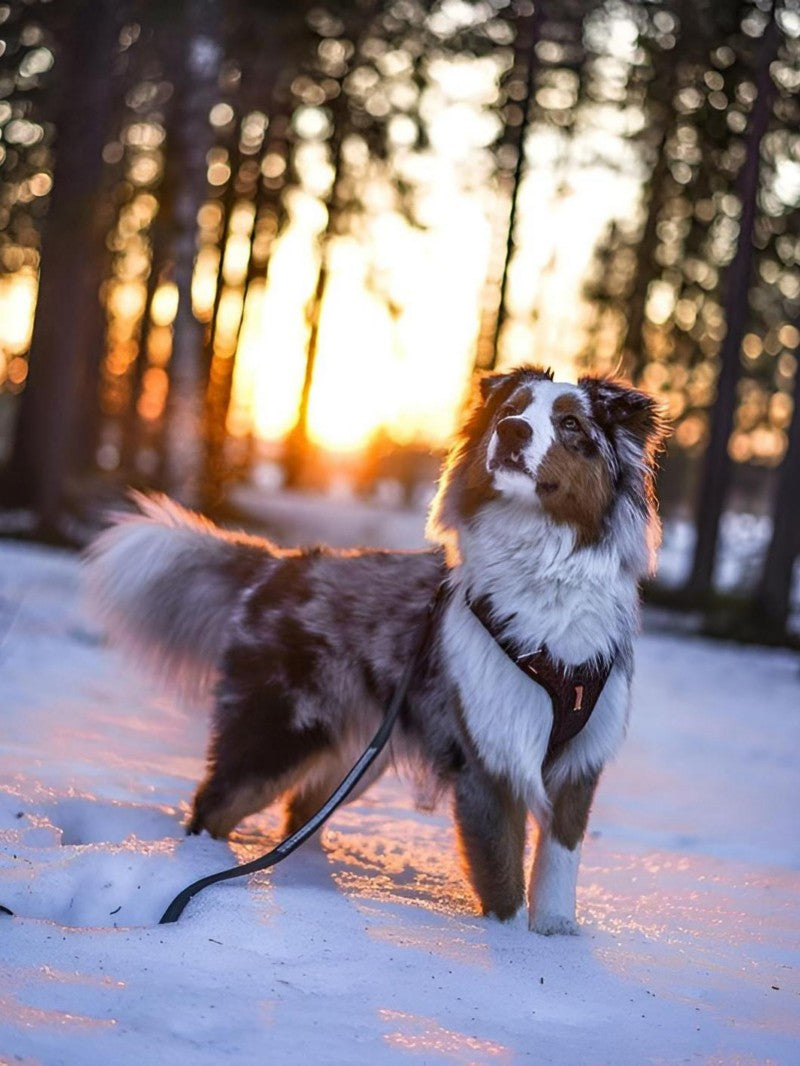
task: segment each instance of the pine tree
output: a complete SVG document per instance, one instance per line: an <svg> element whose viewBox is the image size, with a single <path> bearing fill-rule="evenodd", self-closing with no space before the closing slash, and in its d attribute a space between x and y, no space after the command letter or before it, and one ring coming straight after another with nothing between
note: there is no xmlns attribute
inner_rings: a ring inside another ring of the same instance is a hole
<svg viewBox="0 0 800 1066"><path fill-rule="evenodd" d="M759 187L761 143L771 119L775 88L769 68L777 53L780 34L772 11L758 53L756 76L756 98L749 118L745 140L745 156L739 178L741 210L735 255L726 275L724 312L726 331L720 354L716 397L712 411L708 446L704 458L696 518L697 538L687 591L695 599L702 598L712 587L720 521L731 478L731 462L728 447L734 423L737 383L741 375L741 347L747 319L754 256L753 239Z"/></svg>
<svg viewBox="0 0 800 1066"><path fill-rule="evenodd" d="M92 322L100 315L99 293L104 263L102 243L98 242L94 216L102 175L102 152L107 132L111 98L110 83L117 32L117 5L108 0L73 0L62 40L60 91L52 195L42 233L39 292L30 353L28 382L20 405L11 469L13 478L12 498L34 509L42 536L59 538L62 507L76 441L77 417L87 361L87 338L99 335Z"/></svg>

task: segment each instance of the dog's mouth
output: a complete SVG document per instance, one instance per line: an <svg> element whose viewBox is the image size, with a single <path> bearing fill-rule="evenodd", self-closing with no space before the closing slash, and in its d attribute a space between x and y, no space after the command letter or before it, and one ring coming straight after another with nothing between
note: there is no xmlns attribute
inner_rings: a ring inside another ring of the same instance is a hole
<svg viewBox="0 0 800 1066"><path fill-rule="evenodd" d="M513 473L521 475L533 483L537 495L542 499L552 496L557 493L560 487L560 483L552 478L543 478L530 469L521 450L500 447L496 449L494 455L490 453L487 463L487 470L491 473L500 472Z"/></svg>
<svg viewBox="0 0 800 1066"><path fill-rule="evenodd" d="M521 453L517 452L509 452L503 455L491 458L488 463L488 471L493 472L500 470L519 473L535 481L532 473L526 465Z"/></svg>

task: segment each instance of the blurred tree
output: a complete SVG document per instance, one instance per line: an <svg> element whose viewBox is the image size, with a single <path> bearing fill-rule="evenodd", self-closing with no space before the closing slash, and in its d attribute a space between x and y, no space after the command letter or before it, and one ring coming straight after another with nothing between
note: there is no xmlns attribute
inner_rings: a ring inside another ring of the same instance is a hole
<svg viewBox="0 0 800 1066"><path fill-rule="evenodd" d="M640 56L630 67L625 90L626 101L640 109L646 120L631 136L647 175L639 215L612 221L598 249L587 294L596 309L586 360L607 371L620 364L633 378L664 397L676 427L667 464L682 471L683 493L705 455L697 498L698 548L682 602L704 598L711 591L721 512L724 506L760 508L766 503L768 478L757 470L780 461L791 410L790 397L794 363L782 339L797 308L800 284L797 266L797 199L786 179L800 150L797 66L798 58L797 3L772 5L768 0L732 0L720 4L672 2L654 7L636 6Z"/></svg>
<svg viewBox="0 0 800 1066"><path fill-rule="evenodd" d="M620 371L632 379L640 376L645 362L647 317L646 310L650 285L658 269L659 227L670 199L675 195L677 183L671 168L670 140L679 138L682 108L676 105L676 96L680 89L694 82L707 65L709 49L718 38L720 27L714 24L709 5L688 0L674 0L647 13L639 32L645 58L640 71L633 72L629 89L647 113L647 119L637 137L648 172L642 188L642 201L645 206L644 223L636 243L630 290L626 297L624 321L621 330Z"/></svg>
<svg viewBox="0 0 800 1066"><path fill-rule="evenodd" d="M793 417L789 428L787 448L780 468L773 512L773 530L762 573L747 623L749 634L761 639L786 639L796 560L800 554L800 502L797 497L800 486L800 369L795 369L793 400ZM794 324L795 337L800 343L800 315Z"/></svg>
<svg viewBox="0 0 800 1066"><path fill-rule="evenodd" d="M38 268L39 232L52 185L52 110L54 103L53 74L57 37L59 41L65 25L65 9L39 2L27 3L18 1L0 6L0 29L3 44L0 56L0 124L2 131L0 150L0 276Z"/></svg>
<svg viewBox="0 0 800 1066"><path fill-rule="evenodd" d="M235 470L228 431L228 422L236 358L248 306L262 291L275 238L288 219L284 201L294 99L290 87L316 39L307 22L308 2L291 5L257 3L245 0L230 14L227 39L230 56L235 56L241 75L235 89L221 106L229 108L228 130L229 176L222 195L223 217L215 296L206 335L206 356L211 370L206 401L203 485L203 510L214 511L222 503L226 482ZM248 221L246 261L242 278L229 281L224 270L230 240L245 237L243 233L232 234L231 223L237 209ZM220 313L225 297L233 297L237 310L233 323L221 324ZM239 458L250 453L239 448ZM263 41L271 41L266 50Z"/></svg>
<svg viewBox="0 0 800 1066"><path fill-rule="evenodd" d="M503 112L504 123L499 145L504 151L497 156L499 184L508 184L510 188L507 194L509 203L507 223L499 282L488 272L482 319L476 342L475 368L487 370L495 367L498 359L500 342L508 311L507 303L510 269L517 242L517 220L519 196L525 168L525 154L527 137L533 117L538 64L536 49L541 40L544 4L542 0L532 3L522 3L518 2L515 9L515 34L513 62L504 84L506 100ZM504 158L513 158L513 168L510 172L503 165Z"/></svg>
<svg viewBox="0 0 800 1066"><path fill-rule="evenodd" d="M208 115L217 100L217 85L223 54L220 33L221 10L219 0L184 0L178 9L178 23L169 25L167 31L183 40L179 63L172 75L177 119L168 149L167 165L181 168L172 205L171 275L177 289L178 305L173 324L172 351L168 366L169 386L163 423L163 448L160 482L168 493L189 506L200 507L202 496L204 401L209 371L203 360L203 327L193 311L192 288L197 248L197 218L208 196L209 154L216 143Z"/></svg>
<svg viewBox="0 0 800 1066"><path fill-rule="evenodd" d="M118 157L123 189L119 198L129 202L138 184L131 181L142 141L158 143L158 155L153 155L153 181L145 186L158 193L153 215L145 216L146 248L145 282L140 316L135 332L135 354L127 365L125 394L118 406L100 403L101 410L120 422L114 438L119 440L119 468L121 476L134 485L151 483L157 475L158 456L147 450L149 445L161 444L160 435L142 412L147 410L145 383L153 369L152 350L156 345L156 297L171 281L171 251L174 240L176 191L182 179L182 163L176 150L177 126L182 119L172 79L183 64L184 44L179 5L164 6L152 20L139 0L135 21L129 27L126 42L133 54L129 60L124 113L119 123L118 140L111 142L112 158ZM124 258L130 255L130 244L123 239L117 243L112 232L110 240Z"/></svg>
<svg viewBox="0 0 800 1066"><path fill-rule="evenodd" d="M286 439L283 460L285 485L296 487L301 481L309 450L308 433L308 412L317 356L322 309L328 286L330 245L335 235L345 228L345 213L352 208L352 194L345 184L343 147L346 137L354 129L344 80L359 60L363 59L360 49L371 25L377 4L371 3L367 6L354 5L348 12L348 5L340 5L338 16L326 15L318 25L324 40L338 39L344 45L335 58L335 77L325 67L325 59L322 53L322 70L317 72L316 81L327 81L328 87L322 91L327 100L330 131L327 143L331 170L329 187L323 198L326 210L326 224L319 237L319 262L315 286L307 307L308 337L303 381L295 424ZM341 18L342 14L350 14L350 19ZM314 98L309 91L309 100Z"/></svg>
<svg viewBox="0 0 800 1066"><path fill-rule="evenodd" d="M530 250L530 230L539 213L547 213L570 193L571 168L579 166L573 158L573 147L582 122L590 122L602 79L593 72L593 63L600 60L604 42L595 50L586 29L593 19L610 23L617 11L608 10L601 0L568 0L558 3L517 0L508 10L508 28L514 39L513 58L501 81L503 126L495 148L495 168L502 198L507 196L509 206L499 281L496 286L490 272L483 320L477 343L476 367L484 368L515 358L508 336L523 320L532 344L545 283L556 265L557 249L539 279L539 292L532 278L521 280L517 264ZM547 158L553 192L550 204L539 200L533 207L527 191L544 165L537 157L537 146L548 145L555 158Z"/></svg>
<svg viewBox="0 0 800 1066"><path fill-rule="evenodd" d="M59 538L62 534L59 520L75 448L76 419L87 359L87 337L97 337L100 331L92 327L92 320L101 314L99 294L103 273L103 251L95 222L111 98L110 81L118 29L117 4L109 0L74 0L61 8L65 17L60 40L60 59L65 68L60 83L56 154L48 214L42 228L39 292L30 353L28 381L21 401L11 467L10 500L34 509L42 536Z"/></svg>
<svg viewBox="0 0 800 1066"><path fill-rule="evenodd" d="M759 188L761 145L773 114L775 87L770 68L776 57L780 35L772 4L757 56L755 73L756 94L744 138L744 158L738 179L738 196L741 206L735 254L726 274L724 305L725 334L719 356L716 399L712 408L709 437L699 489L696 519L697 538L691 574L686 588L693 599L701 599L712 587L720 521L731 480L731 463L729 445L734 424L737 394L736 387L741 374L741 348L748 316L749 296L753 272L754 250L753 240Z"/></svg>

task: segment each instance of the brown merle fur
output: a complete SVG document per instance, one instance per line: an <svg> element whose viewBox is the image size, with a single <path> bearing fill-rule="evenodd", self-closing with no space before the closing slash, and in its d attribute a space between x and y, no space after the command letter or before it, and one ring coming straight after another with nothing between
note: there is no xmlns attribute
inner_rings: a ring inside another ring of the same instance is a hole
<svg viewBox="0 0 800 1066"><path fill-rule="evenodd" d="M553 811L550 829L556 840L569 850L574 850L582 840L587 826L592 801L600 773L596 773L573 780L568 780L557 790L552 798L553 804Z"/></svg>
<svg viewBox="0 0 800 1066"><path fill-rule="evenodd" d="M603 520L609 509L613 492L612 471L596 439L597 435L578 398L570 394L557 398L554 404L553 417L556 439L544 457L538 471L538 491L544 511L558 523L571 525L577 530L579 546L585 546L598 540L603 530ZM563 423L565 416L577 420L578 429L564 428Z"/></svg>

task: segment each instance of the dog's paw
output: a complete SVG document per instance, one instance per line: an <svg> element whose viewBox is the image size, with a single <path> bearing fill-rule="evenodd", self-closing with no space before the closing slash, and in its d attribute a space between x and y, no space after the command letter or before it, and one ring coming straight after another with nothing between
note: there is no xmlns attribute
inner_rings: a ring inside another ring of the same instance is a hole
<svg viewBox="0 0 800 1066"><path fill-rule="evenodd" d="M527 918L526 908L524 903L515 907L511 906L501 912L494 910L482 910L483 916L492 920L497 921L504 925L524 925Z"/></svg>
<svg viewBox="0 0 800 1066"><path fill-rule="evenodd" d="M529 930L545 936L564 935L575 936L579 935L580 929L577 922L573 919L559 915L543 913L529 916Z"/></svg>

